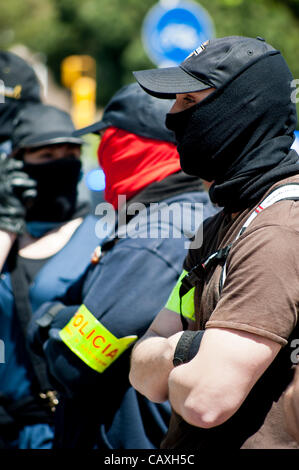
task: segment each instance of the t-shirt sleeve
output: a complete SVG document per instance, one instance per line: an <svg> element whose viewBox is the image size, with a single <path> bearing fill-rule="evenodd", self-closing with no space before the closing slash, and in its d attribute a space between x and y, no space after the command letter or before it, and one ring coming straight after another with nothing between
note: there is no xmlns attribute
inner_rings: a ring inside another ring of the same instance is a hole
<svg viewBox="0 0 299 470"><path fill-rule="evenodd" d="M249 332L265 337L286 346L289 337L297 322L297 310L299 299L299 233L289 227L275 226L267 226L250 230L241 237L232 248L227 260L227 275L220 298L215 309L206 325L206 328L215 327L230 328Z"/></svg>

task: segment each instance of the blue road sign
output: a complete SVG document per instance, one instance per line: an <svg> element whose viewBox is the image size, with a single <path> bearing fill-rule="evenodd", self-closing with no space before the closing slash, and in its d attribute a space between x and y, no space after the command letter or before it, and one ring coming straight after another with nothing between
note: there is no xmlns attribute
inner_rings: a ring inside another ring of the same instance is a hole
<svg viewBox="0 0 299 470"><path fill-rule="evenodd" d="M148 13L145 18L142 29L142 38L144 46L151 60L159 66L170 66L179 64L195 49L202 43L215 36L215 31L213 21L207 11L196 2L184 0L160 0Z"/></svg>
<svg viewBox="0 0 299 470"><path fill-rule="evenodd" d="M299 155L299 131L295 131L295 140L292 146L292 148L294 148L297 152Z"/></svg>

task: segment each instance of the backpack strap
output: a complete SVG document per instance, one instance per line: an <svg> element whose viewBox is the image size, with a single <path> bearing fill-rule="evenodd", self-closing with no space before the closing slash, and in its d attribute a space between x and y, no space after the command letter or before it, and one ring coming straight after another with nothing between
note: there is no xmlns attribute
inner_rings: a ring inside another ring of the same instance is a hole
<svg viewBox="0 0 299 470"><path fill-rule="evenodd" d="M199 264L194 267L183 277L181 281L181 285L179 290L180 304L180 313L181 321L183 326L183 330L186 330L188 327L188 323L182 312L182 300L183 296L189 292L195 286L198 281L203 281L205 277L207 268L213 265L225 263L227 257L231 247L231 243L229 245L221 249L214 253L210 256L201 264Z"/></svg>
<svg viewBox="0 0 299 470"><path fill-rule="evenodd" d="M204 280L207 268L213 265L222 264L223 266L220 278L219 289L221 293L226 277L226 261L231 248L258 214L271 205L282 200L299 200L299 183L287 183L276 188L270 192L262 202L258 205L245 222L233 242L210 255L203 263L197 265L191 269L181 281L181 287L179 292L180 298L180 312L183 329L187 329L188 325L181 308L182 302L182 297L194 287L199 280Z"/></svg>
<svg viewBox="0 0 299 470"><path fill-rule="evenodd" d="M299 200L299 183L290 183L285 185L280 186L270 192L266 198L261 202L247 219L237 235L235 239L235 243L239 238L243 233L244 233L246 229L257 216L260 213L265 209L273 204L282 200ZM220 281L220 293L226 278L226 260L222 270Z"/></svg>
<svg viewBox="0 0 299 470"><path fill-rule="evenodd" d="M47 368L45 360L30 349L26 341L27 329L29 323L32 317L32 311L28 295L28 292L25 278L23 272L18 267L18 259L17 257L15 268L10 272L11 282L15 304L16 313L18 318L25 341L26 351L29 357L31 365L33 369L35 377L35 382L36 389L40 392L45 392L52 389L48 376Z"/></svg>

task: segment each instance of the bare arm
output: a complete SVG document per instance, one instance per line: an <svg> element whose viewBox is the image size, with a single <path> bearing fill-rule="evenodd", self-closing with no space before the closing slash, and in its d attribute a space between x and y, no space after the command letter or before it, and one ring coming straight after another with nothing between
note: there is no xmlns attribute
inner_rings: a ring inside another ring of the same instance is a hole
<svg viewBox="0 0 299 470"><path fill-rule="evenodd" d="M168 399L168 377L173 368L172 362L175 348L178 341L182 333L182 326L179 314L164 308L157 316L145 334L136 344L133 349L131 361L131 368L129 378L130 382L135 389L152 401L157 402L162 402Z"/></svg>
<svg viewBox="0 0 299 470"><path fill-rule="evenodd" d="M15 234L1 230L0 231L0 271L1 273L4 264L10 251L13 244L16 238L16 234Z"/></svg>
<svg viewBox="0 0 299 470"><path fill-rule="evenodd" d="M183 417L185 421L195 426L206 428L217 426L229 419L238 409L242 404L253 386L275 358L281 347L278 343L258 335L243 331L221 328L209 328L205 331L198 354L191 361L172 370L169 376L169 399L176 412Z"/></svg>
<svg viewBox="0 0 299 470"><path fill-rule="evenodd" d="M130 377L130 381L134 388L151 400L157 402L161 402L169 398L174 409L189 423L195 426L206 428L217 426L229 419L240 407L254 385L271 363L279 352L281 345L261 336L243 331L221 328L208 328L205 332L200 348L196 356L188 363L174 368L172 362L175 347L182 333L180 318L176 313L164 309L158 315L145 335L136 344L133 350Z"/></svg>
<svg viewBox="0 0 299 470"><path fill-rule="evenodd" d="M294 378L284 395L283 405L284 409L284 420L286 429L289 434L299 443L299 368L297 364Z"/></svg>

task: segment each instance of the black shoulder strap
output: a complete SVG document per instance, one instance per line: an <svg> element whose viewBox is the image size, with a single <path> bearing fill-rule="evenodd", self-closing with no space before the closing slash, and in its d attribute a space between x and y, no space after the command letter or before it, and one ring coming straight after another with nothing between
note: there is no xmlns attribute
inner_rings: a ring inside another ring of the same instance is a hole
<svg viewBox="0 0 299 470"><path fill-rule="evenodd" d="M222 270L219 283L219 291L221 292L226 276L226 261L231 248L234 242L241 236L252 221L261 211L275 203L284 200L299 200L299 183L287 183L273 189L259 204L247 219L233 242L223 248L219 249L207 258L204 262L193 267L185 276L182 280L179 293L180 299L180 309L181 319L183 326L183 330L187 329L188 325L187 321L184 317L182 311L182 297L194 287L198 281L204 279L206 274L206 270L208 266L220 264L222 265Z"/></svg>
<svg viewBox="0 0 299 470"><path fill-rule="evenodd" d="M30 349L26 340L27 330L28 325L32 317L32 311L29 299L28 290L26 287L26 283L23 272L18 266L17 255L16 258L13 269L10 273L13 293L17 316L23 333L27 351L35 376L37 383L38 392L44 392L52 389L53 388L50 383L48 377L46 364L44 360Z"/></svg>
<svg viewBox="0 0 299 470"><path fill-rule="evenodd" d="M181 285L179 292L180 302L180 314L183 330L186 330L188 327L188 323L183 315L182 308L182 300L183 296L189 292L192 288L196 286L197 282L204 281L207 273L207 269L214 265L220 264L224 265L225 262L232 245L231 243L225 247L220 249L207 258L204 262L199 264L194 267L182 278Z"/></svg>

